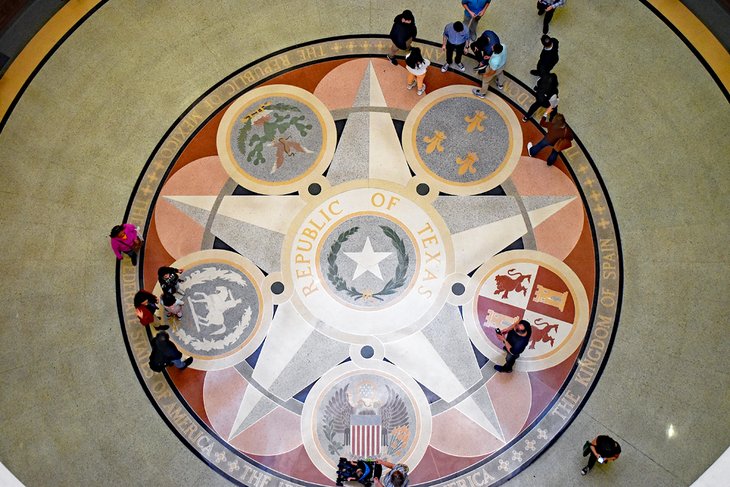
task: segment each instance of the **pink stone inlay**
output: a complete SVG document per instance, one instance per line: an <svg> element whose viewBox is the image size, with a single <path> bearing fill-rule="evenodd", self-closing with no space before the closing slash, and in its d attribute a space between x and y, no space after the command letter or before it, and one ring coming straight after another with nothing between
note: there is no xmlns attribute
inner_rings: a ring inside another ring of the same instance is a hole
<svg viewBox="0 0 730 487"><path fill-rule="evenodd" d="M370 59L357 59L359 60L350 61L337 67L327 74L319 83L314 91L314 95L322 101L330 110L343 109L347 109L352 107L365 71L368 67Z"/></svg>
<svg viewBox="0 0 730 487"><path fill-rule="evenodd" d="M582 232L584 221L584 214L579 194L575 185L563 172L556 167L547 166L545 160L523 156L513 172L511 178L519 194L523 196L564 196L577 198L535 228L534 233L538 250L548 253L563 261L568 256L575 246Z"/></svg>
<svg viewBox="0 0 730 487"><path fill-rule="evenodd" d="M502 447L504 443L482 428L455 408L453 408L433 418L431 442L432 447L449 455L471 457L485 455ZM460 434L454 434L457 430Z"/></svg>
<svg viewBox="0 0 730 487"><path fill-rule="evenodd" d="M223 168L218 156L210 156L202 158L190 163L175 173L163 187L155 209L155 217L157 232L160 240L166 250L173 258L178 259L200 249L204 228L164 198L166 196L190 195L199 196L214 196L219 194L224 184L228 181L229 177Z"/></svg>
<svg viewBox="0 0 730 487"><path fill-rule="evenodd" d="M531 384L527 373L518 372L510 373L496 373L487 383L487 388L492 399L506 442L511 441L522 429L528 417L532 400Z"/></svg>
<svg viewBox="0 0 730 487"><path fill-rule="evenodd" d="M302 444L300 429L300 417L279 406L250 427L229 441L231 445L248 454L264 456L278 455L293 450ZM247 382L233 367L207 373L204 386L204 399L206 412L215 430L225 439L229 436L245 391L248 386Z"/></svg>

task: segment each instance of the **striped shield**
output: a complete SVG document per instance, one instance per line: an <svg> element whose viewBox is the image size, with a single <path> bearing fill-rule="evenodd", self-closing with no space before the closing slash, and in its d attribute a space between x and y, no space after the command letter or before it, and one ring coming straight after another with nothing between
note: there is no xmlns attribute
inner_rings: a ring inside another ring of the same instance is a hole
<svg viewBox="0 0 730 487"><path fill-rule="evenodd" d="M362 458L377 456L380 452L381 426L382 423L380 415L352 415L350 423L351 452L355 457Z"/></svg>

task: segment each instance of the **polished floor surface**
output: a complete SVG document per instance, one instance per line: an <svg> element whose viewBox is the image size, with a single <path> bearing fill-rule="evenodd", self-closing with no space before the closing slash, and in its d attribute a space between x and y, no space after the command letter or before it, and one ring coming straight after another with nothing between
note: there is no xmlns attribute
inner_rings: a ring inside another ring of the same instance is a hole
<svg viewBox="0 0 730 487"><path fill-rule="evenodd" d="M615 9L572 4L554 17L551 33L561 39L561 108L580 140L553 168L526 154L525 143L541 139L537 123L518 121L529 104L540 23L533 7L496 2L480 25L496 30L510 50L506 88L480 100L470 93L477 82L469 73L440 72L443 55L436 46L444 23L459 18L460 9L414 8L424 53L433 61L423 97L405 87L405 69L387 63L382 36L404 4L289 2L297 14L277 23L282 8L261 7L255 24L241 4L154 4L114 1L103 4L53 53L15 106L0 136L4 180L5 292L12 296L3 312L0 416L3 426L0 460L28 485L179 483L264 485L327 484L338 456L381 456L410 464L413 482L434 485L482 485L510 478L507 485L689 485L728 445L729 376L722 365L730 344L722 330L728 253L722 242L728 234L727 101L713 79L677 36L641 3L622 2ZM154 375L147 367L148 331L137 324L130 298L140 285L153 290L158 265L185 266L183 318L170 323L172 340L196 358L191 369ZM494 331L516 316L533 321L535 337L511 375L496 374L491 366L503 360ZM105 234L126 215L146 230L146 247L138 268L124 260L116 271ZM624 450L619 462L580 477L582 442L602 432L620 440Z"/></svg>

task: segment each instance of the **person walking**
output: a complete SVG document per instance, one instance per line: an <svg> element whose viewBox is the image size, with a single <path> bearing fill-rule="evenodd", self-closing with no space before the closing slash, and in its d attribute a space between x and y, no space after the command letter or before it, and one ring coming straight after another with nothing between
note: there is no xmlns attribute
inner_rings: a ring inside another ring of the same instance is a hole
<svg viewBox="0 0 730 487"><path fill-rule="evenodd" d="M476 34L479 21L486 12L490 5L491 0L462 0L462 5L464 9L464 23L467 27L469 38L472 41L476 40Z"/></svg>
<svg viewBox="0 0 730 487"><path fill-rule="evenodd" d="M527 122L530 117L536 112L539 107L547 108L551 106L553 112L559 103L558 92L559 94L558 87L559 85L557 76L554 72L549 74L539 79L535 88L536 90L536 100L529 108L522 120L523 123Z"/></svg>
<svg viewBox="0 0 730 487"><path fill-rule="evenodd" d="M406 68L408 72L407 81L407 89L410 90L417 85L417 95L423 95L426 89L426 85L424 81L428 66L430 65L430 61L422 57L420 48L415 47L405 56Z"/></svg>
<svg viewBox="0 0 730 487"><path fill-rule="evenodd" d="M182 354L177 348L169 339L169 335L165 332L159 332L151 340L152 349L149 360L149 365L150 369L156 372L161 372L168 366L173 365L179 369L185 369L194 361L192 356L182 361Z"/></svg>
<svg viewBox="0 0 730 487"><path fill-rule="evenodd" d="M538 60L536 68L530 71L530 74L540 77L543 77L550 73L559 60L559 40L546 34L541 37L541 42L543 47Z"/></svg>
<svg viewBox="0 0 730 487"><path fill-rule="evenodd" d="M548 166L552 166L556 160L561 151L571 147L574 136L572 131L568 126L563 115L558 113L554 117L551 121L546 121L549 115L547 112L540 122L541 126L547 128L547 132L541 141L537 145L533 146L532 142L528 142L527 147L528 153L531 157L535 157L542 150L547 147L551 147L551 152L546 161Z"/></svg>
<svg viewBox="0 0 730 487"><path fill-rule="evenodd" d="M538 0L537 5L538 15L544 15L543 24L543 34L548 34L549 30L549 25L557 8L564 6L567 0Z"/></svg>
<svg viewBox="0 0 730 487"><path fill-rule="evenodd" d="M417 29L413 13L409 10L405 10L395 17L393 23L389 36L392 43L390 50L386 57L390 60L393 65L397 65L398 63L395 57L399 50L409 50L412 42L415 38L417 34Z"/></svg>
<svg viewBox="0 0 730 487"><path fill-rule="evenodd" d="M612 462L619 458L621 451L620 445L612 438L606 435L600 435L590 441L586 441L583 448L583 457L588 456L588 463L581 471L581 475L585 475L594 467L597 462L603 464Z"/></svg>
<svg viewBox="0 0 730 487"><path fill-rule="evenodd" d="M503 344L503 349L507 352L505 365L494 365L494 369L498 371L507 373L511 372L514 364L516 360L528 345L531 334L531 326L529 322L525 320L520 320L504 330L496 329L497 337Z"/></svg>
<svg viewBox="0 0 730 487"><path fill-rule="evenodd" d="M123 259L122 253L127 254L130 258L133 266L136 266L138 253L142 245L142 239L135 225L129 224L115 225L110 232L110 243L118 261Z"/></svg>
<svg viewBox="0 0 730 487"><path fill-rule="evenodd" d="M503 72L507 57L507 46L499 43L493 47L493 52L488 61L488 67L482 76L482 84L481 89L473 88L472 93L479 98L483 98L487 95L489 83L496 77L497 87L498 89L502 90L504 85L504 77Z"/></svg>
<svg viewBox="0 0 730 487"><path fill-rule="evenodd" d="M446 25L443 32L443 36L442 51L446 51L446 63L442 66L441 71L445 73L455 60L454 67L464 73L465 68L461 61L462 57L470 42L469 34L466 30L461 22L457 21Z"/></svg>

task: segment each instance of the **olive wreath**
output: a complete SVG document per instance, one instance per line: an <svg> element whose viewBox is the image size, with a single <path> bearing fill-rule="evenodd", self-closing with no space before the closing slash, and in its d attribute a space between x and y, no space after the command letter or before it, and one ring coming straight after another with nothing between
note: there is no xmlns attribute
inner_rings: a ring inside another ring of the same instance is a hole
<svg viewBox="0 0 730 487"><path fill-rule="evenodd" d="M380 291L372 294L361 292L352 286L348 286L345 280L340 276L336 261L342 245L346 241L359 230L359 227L354 227L340 234L331 246L327 259L328 263L327 278L337 291L342 291L346 292L348 296L353 297L356 301L363 297L368 298L371 297L383 301L382 296L389 295L394 293L405 284L407 269L408 271L409 258L406 252L404 242L396 233L394 230L389 227L380 225L380 227L385 235L390 239L397 253L398 264L396 268L394 277L389 280Z"/></svg>

